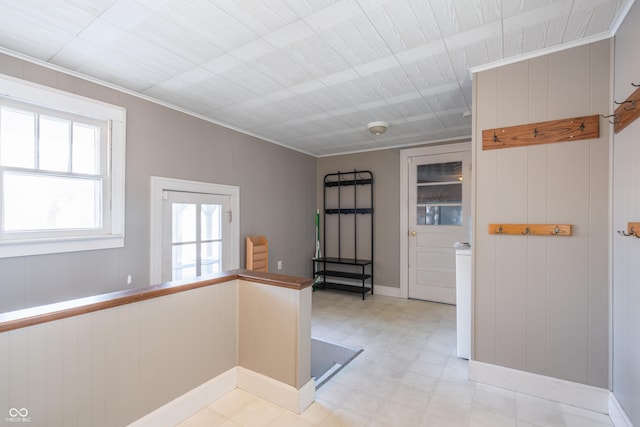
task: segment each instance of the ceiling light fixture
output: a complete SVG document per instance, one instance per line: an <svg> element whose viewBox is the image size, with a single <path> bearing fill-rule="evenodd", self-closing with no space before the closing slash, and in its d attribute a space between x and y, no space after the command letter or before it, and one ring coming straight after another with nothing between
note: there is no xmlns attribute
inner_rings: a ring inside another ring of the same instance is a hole
<svg viewBox="0 0 640 427"><path fill-rule="evenodd" d="M372 122L367 125L368 130L373 134L378 135L380 135L386 132L387 128L389 127L389 123L382 121L374 121L376 122Z"/></svg>

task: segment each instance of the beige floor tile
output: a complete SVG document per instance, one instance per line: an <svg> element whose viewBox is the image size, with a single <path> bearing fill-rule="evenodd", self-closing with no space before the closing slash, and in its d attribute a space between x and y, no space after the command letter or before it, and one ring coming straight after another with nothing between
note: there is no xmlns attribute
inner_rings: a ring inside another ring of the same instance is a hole
<svg viewBox="0 0 640 427"><path fill-rule="evenodd" d="M257 400L257 397L241 389L235 389L223 397L212 403L208 408L222 415L227 418L230 418L248 404Z"/></svg>
<svg viewBox="0 0 640 427"><path fill-rule="evenodd" d="M239 411L231 417L231 420L239 424L244 427L264 427L268 426L286 411L285 410L260 400L252 402L245 406Z"/></svg>
<svg viewBox="0 0 640 427"><path fill-rule="evenodd" d="M219 427L223 425L227 419L221 415L216 413L208 408L205 408L183 422L178 425L180 427Z"/></svg>
<svg viewBox="0 0 640 427"><path fill-rule="evenodd" d="M274 427L313 427L317 425L311 423L300 416L287 411L283 413L272 422L269 426Z"/></svg>

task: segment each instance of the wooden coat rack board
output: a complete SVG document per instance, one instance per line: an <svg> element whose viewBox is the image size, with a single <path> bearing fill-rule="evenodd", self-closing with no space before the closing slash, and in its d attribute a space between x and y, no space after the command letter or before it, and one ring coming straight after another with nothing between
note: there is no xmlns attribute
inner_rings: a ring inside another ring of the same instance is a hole
<svg viewBox="0 0 640 427"><path fill-rule="evenodd" d="M489 224L489 234L510 235L525 235L548 236L570 236L572 233L572 226L569 224Z"/></svg>
<svg viewBox="0 0 640 427"><path fill-rule="evenodd" d="M589 139L595 139L599 137L599 116L596 115L577 117L508 127L482 130L482 140L483 150L517 147L532 145L553 143Z"/></svg>
<svg viewBox="0 0 640 427"><path fill-rule="evenodd" d="M616 134L629 125L639 117L640 117L640 87L638 87L632 83L633 86L637 88L626 100L620 103L615 103L619 105L616 109L613 116L614 131Z"/></svg>
<svg viewBox="0 0 640 427"><path fill-rule="evenodd" d="M627 231L620 230L617 232L621 235L626 236L630 236L638 238L640 238L640 222L628 222L627 227Z"/></svg>

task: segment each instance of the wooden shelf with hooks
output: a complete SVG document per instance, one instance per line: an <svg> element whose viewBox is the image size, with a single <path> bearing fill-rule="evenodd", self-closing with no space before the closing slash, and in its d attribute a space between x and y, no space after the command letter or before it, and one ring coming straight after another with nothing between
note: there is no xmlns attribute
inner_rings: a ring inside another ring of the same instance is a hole
<svg viewBox="0 0 640 427"><path fill-rule="evenodd" d="M614 131L616 134L629 125L639 117L640 117L640 87L638 87L627 99L619 104L614 113Z"/></svg>
<svg viewBox="0 0 640 427"><path fill-rule="evenodd" d="M569 224L489 224L489 234L506 235L522 235L545 236L571 236L572 232L572 226Z"/></svg>
<svg viewBox="0 0 640 427"><path fill-rule="evenodd" d="M483 150L507 148L541 144L572 141L599 138L599 115L591 115L564 119L491 129L482 130L482 140Z"/></svg>
<svg viewBox="0 0 640 427"><path fill-rule="evenodd" d="M619 234L625 236L632 236L638 238L640 238L640 222L628 222L627 227L627 231L625 232L621 230L618 231Z"/></svg>

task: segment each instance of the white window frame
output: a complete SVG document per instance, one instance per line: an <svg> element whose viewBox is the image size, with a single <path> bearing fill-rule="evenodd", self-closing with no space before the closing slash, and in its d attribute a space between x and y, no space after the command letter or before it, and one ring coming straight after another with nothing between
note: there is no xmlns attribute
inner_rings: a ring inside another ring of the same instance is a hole
<svg viewBox="0 0 640 427"><path fill-rule="evenodd" d="M111 207L103 221L103 228L91 234L79 236L55 236L55 232L51 232L51 237L30 239L2 240L0 244L0 258L103 249L124 247L125 201L125 149L126 109L124 108L19 79L0 74L0 96L23 103L39 105L50 109L108 122L110 137L107 142L108 174L110 181L110 199L103 199L104 204Z"/></svg>
<svg viewBox="0 0 640 427"><path fill-rule="evenodd" d="M152 176L151 181L150 204L150 284L158 284L162 282L162 261L163 209L164 191L189 192L229 196L231 209L231 227L228 245L230 255L229 264L233 270L239 268L240 250L239 238L240 234L239 219L239 187L219 184L162 177Z"/></svg>

